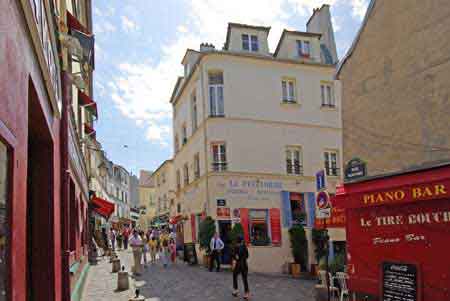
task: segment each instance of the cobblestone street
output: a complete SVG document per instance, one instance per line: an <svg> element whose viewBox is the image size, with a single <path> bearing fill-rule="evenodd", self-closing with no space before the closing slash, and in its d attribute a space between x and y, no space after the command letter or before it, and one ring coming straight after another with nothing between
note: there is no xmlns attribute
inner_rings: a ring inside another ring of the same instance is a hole
<svg viewBox="0 0 450 301"><path fill-rule="evenodd" d="M130 277L130 291L116 292L117 280L117 274L111 273L111 263L106 259L99 259L98 265L91 266L86 282L82 298L83 301L126 301L131 297L135 287L140 287L141 294L152 301L191 300L239 300L231 297L232 274L228 271L218 272L208 272L205 268L198 266L189 266L183 263L170 266L166 269L159 263L148 266L141 277ZM252 300L312 301L314 281L292 279L285 276L274 276L249 274L249 280ZM131 269L132 255L130 250L118 252L122 265L125 265L127 271ZM240 282L241 296L242 294L242 283Z"/></svg>

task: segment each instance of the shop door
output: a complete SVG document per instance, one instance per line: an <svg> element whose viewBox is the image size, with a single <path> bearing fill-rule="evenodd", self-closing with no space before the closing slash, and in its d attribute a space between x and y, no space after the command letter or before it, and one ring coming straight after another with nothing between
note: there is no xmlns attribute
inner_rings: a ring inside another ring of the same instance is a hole
<svg viewBox="0 0 450 301"><path fill-rule="evenodd" d="M232 249L231 248L231 244L232 244L230 235L231 229L231 221L227 220L229 221L218 221L220 238L224 243L224 248L222 252L221 258L221 262L224 264L231 264L231 253Z"/></svg>
<svg viewBox="0 0 450 301"><path fill-rule="evenodd" d="M28 143L27 192L27 295L27 300L31 301L38 300L55 300L54 273L54 246L51 244L54 242L53 215L54 206L53 205L54 191L53 178L54 180L53 167L53 142L43 113L39 103L36 98L31 98L29 102Z"/></svg>

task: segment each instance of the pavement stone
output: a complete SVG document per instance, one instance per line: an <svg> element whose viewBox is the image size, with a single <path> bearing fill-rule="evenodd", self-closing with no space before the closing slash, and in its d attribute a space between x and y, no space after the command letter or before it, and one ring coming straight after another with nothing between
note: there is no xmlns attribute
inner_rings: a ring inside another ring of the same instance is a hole
<svg viewBox="0 0 450 301"><path fill-rule="evenodd" d="M135 288L139 288L142 295L152 301L163 301L206 300L223 301L240 300L231 296L232 280L231 271L211 272L200 266L191 266L181 262L176 263L164 268L161 263L149 264L140 277L130 276L130 290L120 292L116 292L117 282L117 273L112 273L109 259L100 257L97 265L91 266L83 292L81 301L128 301L133 295ZM250 273L249 278L251 300L266 301L278 300L289 301L314 301L314 281L299 279L294 279L284 276L278 276L255 274ZM132 255L131 250L117 252L122 264L131 275L130 271L132 264ZM243 292L242 281L239 282L242 297Z"/></svg>

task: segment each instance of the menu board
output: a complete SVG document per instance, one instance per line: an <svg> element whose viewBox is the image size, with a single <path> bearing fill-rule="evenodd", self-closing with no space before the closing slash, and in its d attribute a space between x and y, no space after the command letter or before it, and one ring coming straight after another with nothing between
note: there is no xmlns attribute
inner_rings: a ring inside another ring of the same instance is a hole
<svg viewBox="0 0 450 301"><path fill-rule="evenodd" d="M406 264L387 262L382 263L382 301L417 301L418 290L417 287L417 266L410 264Z"/></svg>

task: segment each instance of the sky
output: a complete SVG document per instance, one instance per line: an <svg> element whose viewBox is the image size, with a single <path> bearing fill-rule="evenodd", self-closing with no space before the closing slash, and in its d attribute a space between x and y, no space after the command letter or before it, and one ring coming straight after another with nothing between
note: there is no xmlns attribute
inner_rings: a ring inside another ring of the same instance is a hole
<svg viewBox="0 0 450 301"><path fill-rule="evenodd" d="M154 170L165 160L171 158L173 153L172 140L172 129L170 96L177 77L183 74L182 59L187 48L198 49L201 42L213 43L220 50L225 40L228 21L256 25L271 26L269 37L270 51L274 51L283 29L306 31L306 23L312 13L313 9L325 4L331 5L331 12L339 58L343 57L356 35L370 0L93 0L93 24L96 43L95 48L94 97L99 109L99 119L96 124L97 138L110 159L136 174L142 169Z"/></svg>

